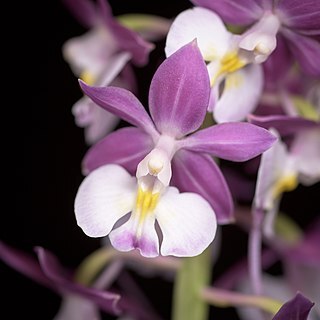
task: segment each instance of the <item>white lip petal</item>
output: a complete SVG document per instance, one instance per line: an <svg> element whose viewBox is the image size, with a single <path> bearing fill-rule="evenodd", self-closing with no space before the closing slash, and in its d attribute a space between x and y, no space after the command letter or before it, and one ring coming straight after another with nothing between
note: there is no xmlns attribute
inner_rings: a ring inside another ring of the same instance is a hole
<svg viewBox="0 0 320 320"><path fill-rule="evenodd" d="M204 251L214 239L216 233L217 225L215 213L207 201L203 199L200 195L193 193L179 193L177 189L173 187L169 187L159 200L155 210L156 217L163 235L163 241L161 247L161 255L171 255L183 257L198 255Z"/></svg>
<svg viewBox="0 0 320 320"><path fill-rule="evenodd" d="M136 179L121 167L117 165L105 165L91 172L84 180L80 186L75 201L75 213L78 224L88 236L95 237L101 237L109 234L116 221L133 209L137 187L136 183Z"/></svg>

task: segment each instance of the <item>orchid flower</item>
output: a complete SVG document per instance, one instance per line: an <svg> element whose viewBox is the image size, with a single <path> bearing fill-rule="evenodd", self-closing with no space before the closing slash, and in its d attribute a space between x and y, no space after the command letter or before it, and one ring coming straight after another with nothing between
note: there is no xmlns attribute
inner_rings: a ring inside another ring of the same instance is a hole
<svg viewBox="0 0 320 320"><path fill-rule="evenodd" d="M197 7L182 12L175 19L168 33L165 50L167 56L169 56L183 45L196 38L203 58L206 61L212 89L208 111L213 112L214 118L217 122L223 122L244 120L247 114L251 112L256 107L262 92L263 84L263 75L261 66L256 64L251 64L256 62L253 57L249 56L246 50L240 50L238 40L239 36L229 32L218 15L211 11L204 8ZM223 87L221 95L221 87Z"/></svg>
<svg viewBox="0 0 320 320"><path fill-rule="evenodd" d="M223 0L219 1L205 0L190 0L194 4L209 9L216 13L222 18L225 23L230 23L236 25L251 26L240 36L238 46L240 50L247 51L247 54L259 61L265 61L277 45L277 35L281 34L284 38L292 54L299 63L303 71L314 76L319 76L320 72L320 67L317 62L317 58L320 54L320 43L317 37L320 33L320 3L316 0L308 0L304 1L294 0L273 1L273 0L260 1L256 0Z"/></svg>
<svg viewBox="0 0 320 320"><path fill-rule="evenodd" d="M288 135L295 131L295 136L289 150L285 144L279 140L268 150L262 156L257 181L254 203L256 208L269 212L269 220L266 224L266 232L272 235L272 226L275 215L277 211L280 198L283 192L292 190L296 188L299 182L305 185L311 185L320 180L320 155L319 151L320 137L320 128L318 123L301 118L282 116L269 116L268 120L261 117L251 117L254 123L271 128L274 134L279 134L274 128L281 130L281 135Z"/></svg>
<svg viewBox="0 0 320 320"><path fill-rule="evenodd" d="M112 16L111 9L105 0L99 0L96 4L89 0L83 0L79 1L71 0L64 0L65 4L84 26L91 29L85 34L75 38L70 39L63 45L63 54L65 59L70 65L75 75L93 85L105 86L111 84L121 86L131 90L135 90L135 81L133 73L128 63L130 61L137 65L143 65L147 63L149 51L153 49L153 44L144 41L140 36L133 31L123 26ZM115 128L119 121L119 118L107 112L103 112L91 101L86 97L82 97L72 108L72 112L75 117L75 121L78 126L85 128L85 140L90 145L102 138L109 132Z"/></svg>
<svg viewBox="0 0 320 320"><path fill-rule="evenodd" d="M247 123L228 123L214 126L188 135L199 128L205 117L210 90L207 70L195 41L182 48L163 62L152 79L149 96L149 103L152 120L136 97L126 90L112 87L91 87L80 81L83 91L97 104L140 128L123 128L111 134L90 149L84 160L84 169L86 173L91 172L80 187L76 198L75 209L78 223L88 236L101 237L110 234L111 244L121 250L127 251L137 247L144 256L157 256L159 251L159 244L154 225L157 219L163 235L161 255L193 256L201 253L213 240L216 229L216 214L219 223L228 223L232 218L232 202L229 190L217 165L208 154L235 161L244 161L259 154L271 146L276 138L267 131ZM129 221L119 228L111 231L116 221L132 210L132 214ZM169 186L171 176L180 190L189 192L180 194L176 188ZM131 172L136 169L136 179L131 177L121 166L104 164L119 164Z"/></svg>

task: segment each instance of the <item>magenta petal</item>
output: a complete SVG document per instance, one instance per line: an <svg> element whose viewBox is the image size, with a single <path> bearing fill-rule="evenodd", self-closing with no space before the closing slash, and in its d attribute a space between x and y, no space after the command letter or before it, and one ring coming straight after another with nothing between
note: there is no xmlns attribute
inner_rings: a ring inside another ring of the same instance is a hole
<svg viewBox="0 0 320 320"><path fill-rule="evenodd" d="M92 301L92 302L97 304L100 308L107 312L114 314L119 314L120 312L117 307L117 303L120 298L120 296L116 294L105 291L101 291L93 288L85 287L82 285L75 283L65 275L68 273L62 267L56 257L51 253L47 251L40 247L36 247L36 252L42 269L48 278L54 283L63 291L80 295L82 297Z"/></svg>
<svg viewBox="0 0 320 320"><path fill-rule="evenodd" d="M255 157L270 148L277 138L267 130L255 125L248 123L238 122L240 123L226 123L215 125L197 132L182 141L181 142L181 146L187 149L194 151L208 153L223 159L234 161L245 161Z"/></svg>
<svg viewBox="0 0 320 320"><path fill-rule="evenodd" d="M316 40L310 38L291 31L288 29L282 29L282 32L287 39L290 48L293 54L298 61L303 70L307 73L314 76L320 76L320 66L319 62L320 50L320 42Z"/></svg>
<svg viewBox="0 0 320 320"><path fill-rule="evenodd" d="M219 15L226 23L237 24L249 24L253 23L257 20L263 15L264 9L271 9L272 1L254 0L191 0L191 2L198 6L200 6L211 10L219 14Z"/></svg>
<svg viewBox="0 0 320 320"><path fill-rule="evenodd" d="M181 192L194 192L199 194L209 202L216 214L218 223L223 224L229 223L234 220L233 213L233 201L225 179L217 165L210 156L196 153L185 150L180 150L175 154L173 161L173 170L172 184L178 187Z"/></svg>
<svg viewBox="0 0 320 320"><path fill-rule="evenodd" d="M114 17L110 6L106 0L98 0L98 10L102 17L102 22L105 24L106 28L110 30L118 43L119 48L123 50L131 53L132 58L132 62L140 66L145 65L148 61L150 51L155 47L152 43L147 42L135 32L121 25Z"/></svg>
<svg viewBox="0 0 320 320"><path fill-rule="evenodd" d="M108 27L111 29L114 36L117 40L119 46L122 50L130 52L132 56L132 62L137 65L141 66L145 65L148 61L150 51L154 50L154 44L147 42L142 38L138 34L131 30L126 28L118 23L116 20L108 21Z"/></svg>
<svg viewBox="0 0 320 320"><path fill-rule="evenodd" d="M43 285L52 289L56 290L56 286L46 276L42 270L36 258L24 252L17 249L11 247L1 241L0 242L0 259L9 266L16 270L35 281Z"/></svg>
<svg viewBox="0 0 320 320"><path fill-rule="evenodd" d="M129 127L120 129L110 134L91 147L87 152L82 163L84 174L87 174L101 166L107 164L117 164L125 168L129 172L134 175L140 161L151 151L153 144L150 136L145 133L141 130L133 127Z"/></svg>
<svg viewBox="0 0 320 320"><path fill-rule="evenodd" d="M291 29L296 29L299 33L312 34L320 34L320 2L317 0L279 0L277 7L278 14L281 16L281 20L284 25Z"/></svg>
<svg viewBox="0 0 320 320"><path fill-rule="evenodd" d="M89 0L62 0L65 5L79 22L84 26L88 28L90 28L97 24L98 20L98 13L95 6L93 2Z"/></svg>
<svg viewBox="0 0 320 320"><path fill-rule="evenodd" d="M269 57L263 64L263 67L265 80L264 84L267 91L276 91L280 89L278 88L283 86L286 79L289 71L293 64L293 59L292 55L284 38L279 33L277 36L277 44L276 48Z"/></svg>
<svg viewBox="0 0 320 320"><path fill-rule="evenodd" d="M298 292L294 298L284 304L273 318L272 320L296 319L303 320L307 320L309 313L311 309L314 305L311 301Z"/></svg>
<svg viewBox="0 0 320 320"><path fill-rule="evenodd" d="M140 102L131 92L127 90L122 88L112 87L98 87L90 86L81 80L79 80L81 88L85 94L93 100L96 104L126 121L142 129L153 136L158 135L155 129L152 121L148 114Z"/></svg>
<svg viewBox="0 0 320 320"><path fill-rule="evenodd" d="M286 136L294 134L302 130L309 129L317 127L320 127L320 123L315 121L306 119L301 117L294 116L278 115L266 116L262 116L248 115L248 121L261 127L268 129L272 127L278 131L281 136Z"/></svg>
<svg viewBox="0 0 320 320"><path fill-rule="evenodd" d="M151 115L159 131L163 134L167 134L176 137L181 137L198 129L202 123L205 116L209 101L210 91L209 77L207 69L195 40L181 48L165 60L160 66L153 77L150 88L149 97L149 106Z"/></svg>

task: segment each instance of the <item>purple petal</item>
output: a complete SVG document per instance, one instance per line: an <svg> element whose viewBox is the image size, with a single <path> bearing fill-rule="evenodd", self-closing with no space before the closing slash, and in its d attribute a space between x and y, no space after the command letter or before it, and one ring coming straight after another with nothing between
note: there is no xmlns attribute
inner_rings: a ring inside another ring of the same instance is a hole
<svg viewBox="0 0 320 320"><path fill-rule="evenodd" d="M113 17L111 9L108 3L104 0L100 0L98 3L100 11L102 13L105 25L109 29L110 29L114 37L117 41L120 48L123 50L131 53L133 63L141 66L147 64L150 51L154 49L154 44L147 42L135 32L123 26Z"/></svg>
<svg viewBox="0 0 320 320"><path fill-rule="evenodd" d="M62 0L65 5L79 22L84 26L88 28L90 28L97 24L98 20L98 13L93 2L88 0Z"/></svg>
<svg viewBox="0 0 320 320"><path fill-rule="evenodd" d="M317 127L320 127L320 125L318 122L306 119L301 117L281 115L264 116L260 116L250 115L247 120L254 124L267 129L271 128L271 127L276 129L282 137L294 134L302 130L309 129Z"/></svg>
<svg viewBox="0 0 320 320"><path fill-rule="evenodd" d="M126 121L142 129L148 133L153 136L158 136L151 119L146 111L140 102L131 92L127 90L122 88L110 87L96 87L87 85L84 81L79 80L80 86L84 93L88 96L97 104L101 107L114 114Z"/></svg>
<svg viewBox="0 0 320 320"><path fill-rule="evenodd" d="M281 18L282 23L286 26L291 29L296 29L299 33L314 34L320 34L320 2L317 0L303 0L305 1L297 0L279 0L277 7L277 13Z"/></svg>
<svg viewBox="0 0 320 320"><path fill-rule="evenodd" d="M216 214L218 223L223 224L229 223L234 220L233 215L233 203L231 195L225 179L216 163L215 163L209 155L203 155L184 150L180 150L176 154L173 161L173 172L172 183L182 192L194 192L199 194L209 202Z"/></svg>
<svg viewBox="0 0 320 320"><path fill-rule="evenodd" d="M50 288L55 290L57 289L53 282L46 277L39 264L36 258L31 255L29 255L24 252L11 247L0 241L0 259L8 265L14 269L20 272L26 276L39 283Z"/></svg>
<svg viewBox="0 0 320 320"><path fill-rule="evenodd" d="M101 166L107 164L117 164L125 168L129 172L134 175L140 161L151 151L153 144L150 136L139 129L130 127L120 129L110 134L90 148L87 152L82 163L84 174L88 174L92 171Z"/></svg>
<svg viewBox="0 0 320 320"><path fill-rule="evenodd" d="M282 36L278 34L277 39L277 46L268 59L263 63L263 67L265 80L265 86L266 90L271 91L275 91L279 89L283 84L284 79L288 73L293 63L292 55L288 47L286 42Z"/></svg>
<svg viewBox="0 0 320 320"><path fill-rule="evenodd" d="M64 270L57 259L53 254L46 250L40 247L37 247L36 250L41 267L46 276L54 283L59 286L61 290L80 295L82 297L92 301L97 304L100 308L109 313L114 314L119 314L119 311L117 307L117 302L120 298L120 296L116 294L105 291L100 291L96 289L85 287L79 284L72 282L66 275L66 270Z"/></svg>
<svg viewBox="0 0 320 320"><path fill-rule="evenodd" d="M148 61L150 51L154 50L154 45L142 39L138 34L133 31L128 29L121 25L115 20L113 20L112 25L109 21L109 27L112 28L113 33L118 42L119 47L126 51L130 52L132 55L132 62L139 66L145 65Z"/></svg>
<svg viewBox="0 0 320 320"><path fill-rule="evenodd" d="M288 319L288 320L292 319L307 320L310 311L314 304L308 299L298 292L294 298L284 304L273 318L272 320L281 320Z"/></svg>
<svg viewBox="0 0 320 320"><path fill-rule="evenodd" d="M219 14L224 21L224 22L234 24L245 24L245 25L253 23L259 19L264 13L264 9L271 9L271 1L259 0L221 0L217 1L207 0L190 0L193 4L209 9Z"/></svg>
<svg viewBox="0 0 320 320"><path fill-rule="evenodd" d="M320 76L320 65L318 61L320 54L320 42L316 40L310 38L291 31L288 29L283 28L282 31L283 35L287 38L289 46L293 54L298 61L304 71L309 74L315 76Z"/></svg>
<svg viewBox="0 0 320 320"><path fill-rule="evenodd" d="M234 161L245 161L255 157L270 148L276 140L276 137L268 131L250 123L241 123L225 123L216 125L199 131L187 138L181 141L181 147L194 151L208 153L223 159Z"/></svg>
<svg viewBox="0 0 320 320"><path fill-rule="evenodd" d="M181 48L165 60L160 66L153 77L150 88L149 99L150 112L159 131L166 134L176 137L181 137L198 129L202 123L205 116L207 107L209 102L210 90L209 78L207 69L195 40Z"/></svg>

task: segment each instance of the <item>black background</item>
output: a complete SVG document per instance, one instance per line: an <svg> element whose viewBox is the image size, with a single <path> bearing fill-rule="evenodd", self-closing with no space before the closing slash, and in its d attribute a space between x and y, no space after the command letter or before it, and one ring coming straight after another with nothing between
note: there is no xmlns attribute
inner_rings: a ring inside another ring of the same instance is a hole
<svg viewBox="0 0 320 320"><path fill-rule="evenodd" d="M74 268L90 253L100 245L99 239L87 238L76 224L73 209L74 198L78 187L83 178L80 168L81 159L87 149L83 137L83 130L75 125L70 106L82 96L76 79L61 55L61 46L69 38L83 34L86 30L77 22L61 2L54 0L49 11L50 23L47 36L47 61L38 65L38 69L45 69L46 76L38 80L39 91L45 95L45 99L40 101L36 97L32 98L31 120L22 135L23 143L19 152L19 164L16 168L15 177L14 200L10 212L4 212L1 224L1 239L9 244L32 254L34 246L41 246L50 250L57 255L62 263L68 267ZM59 307L60 301L59 296L1 263L1 289L5 297L1 305L3 313L9 312L9 319L52 319ZM297 190L285 196L281 205L283 210L290 213L301 226L306 226L319 212L319 184L308 188L299 186ZM110 1L114 14L145 12L171 18L191 6L189 1L176 0L168 2L162 1L129 1L116 0ZM224 226L223 231L223 249L213 277L217 277L228 266L246 252L246 236L237 226ZM147 278L134 274L155 307L165 320L170 318L172 286L171 282L160 277ZM139 83L139 99L146 105L149 84L152 76L163 56L163 42L159 42L156 50L152 52L149 66L135 69ZM231 309L220 309L212 308L212 319L237 319L235 312ZM105 316L106 320L114 318Z"/></svg>

